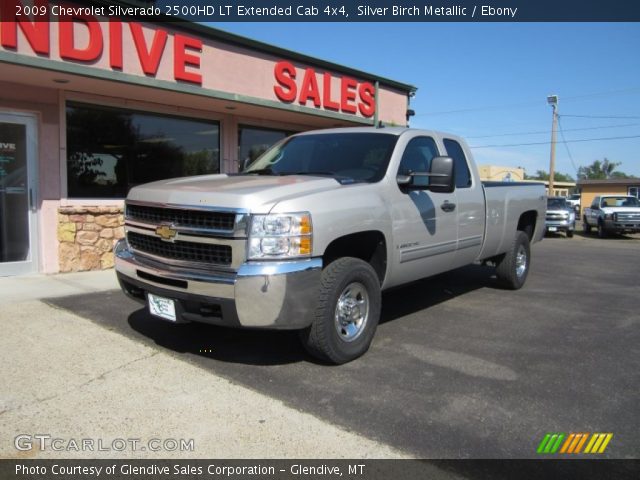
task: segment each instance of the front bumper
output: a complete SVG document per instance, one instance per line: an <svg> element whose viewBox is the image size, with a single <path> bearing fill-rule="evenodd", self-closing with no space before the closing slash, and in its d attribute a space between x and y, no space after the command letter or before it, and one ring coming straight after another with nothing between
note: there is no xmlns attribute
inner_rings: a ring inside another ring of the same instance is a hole
<svg viewBox="0 0 640 480"><path fill-rule="evenodd" d="M545 227L547 231L571 231L575 230L575 221L564 220L556 221L551 221L547 220L545 223Z"/></svg>
<svg viewBox="0 0 640 480"><path fill-rule="evenodd" d="M618 232L631 232L635 233L640 232L640 223L629 221L619 220L621 221L613 220L605 220L604 223L605 228L607 231Z"/></svg>
<svg viewBox="0 0 640 480"><path fill-rule="evenodd" d="M126 241L120 240L115 248L115 266L119 282L124 292L136 300L146 304L146 294L151 293L175 300L178 322L196 321L218 325L254 328L285 329L301 329L311 324L312 317L311 311L317 297L323 260L319 258L276 262L247 262L241 265L237 272L218 272L178 269L137 256L127 247Z"/></svg>

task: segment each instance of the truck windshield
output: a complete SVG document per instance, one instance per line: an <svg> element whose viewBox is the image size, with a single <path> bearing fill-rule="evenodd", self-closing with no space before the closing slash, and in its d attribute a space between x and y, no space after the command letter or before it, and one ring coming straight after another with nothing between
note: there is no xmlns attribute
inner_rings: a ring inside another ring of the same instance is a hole
<svg viewBox="0 0 640 480"><path fill-rule="evenodd" d="M290 137L276 144L257 159L242 172L242 174L271 175L307 175L328 176L341 180L347 180L355 182L377 182L383 178L398 137L392 134L372 133L338 133L314 134Z"/></svg>
<svg viewBox="0 0 640 480"><path fill-rule="evenodd" d="M568 208L566 201L564 198L548 198L547 201L547 208L550 209L564 209Z"/></svg>
<svg viewBox="0 0 640 480"><path fill-rule="evenodd" d="M629 196L621 196L617 197L603 197L601 203L601 207L640 207L640 202L637 198Z"/></svg>

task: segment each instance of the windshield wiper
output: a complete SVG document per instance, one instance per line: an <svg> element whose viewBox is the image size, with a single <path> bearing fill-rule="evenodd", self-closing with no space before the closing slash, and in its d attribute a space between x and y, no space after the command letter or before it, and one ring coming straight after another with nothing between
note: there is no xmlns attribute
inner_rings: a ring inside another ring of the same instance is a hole
<svg viewBox="0 0 640 480"><path fill-rule="evenodd" d="M279 175L279 174L275 172L269 167L265 168L264 168L247 171L240 172L240 175L248 175L252 174L259 175Z"/></svg>
<svg viewBox="0 0 640 480"><path fill-rule="evenodd" d="M283 172L279 175L298 175L321 176L328 176L334 179L342 185L346 185L356 183L364 183L365 181L361 179L357 180L351 177L337 174L336 172L326 171L300 171L296 172Z"/></svg>
<svg viewBox="0 0 640 480"><path fill-rule="evenodd" d="M315 176L313 175L320 176L337 176L335 172L327 171L297 171L295 172L283 172L279 174L282 175L308 175Z"/></svg>

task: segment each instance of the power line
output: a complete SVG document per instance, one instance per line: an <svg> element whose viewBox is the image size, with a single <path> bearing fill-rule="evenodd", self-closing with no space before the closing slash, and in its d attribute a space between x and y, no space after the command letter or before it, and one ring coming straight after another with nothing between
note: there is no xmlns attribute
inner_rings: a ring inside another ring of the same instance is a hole
<svg viewBox="0 0 640 480"><path fill-rule="evenodd" d="M547 130L541 130L539 131L519 132L496 134L490 135L470 136L465 137L467 138L485 138L507 136L531 135L538 134L547 134L550 132ZM632 123L628 124L621 124L604 126L588 127L568 129L564 130L568 132L571 131L597 130L600 129L615 128L619 128L640 125L639 123ZM563 117L560 114L559 117Z"/></svg>
<svg viewBox="0 0 640 480"><path fill-rule="evenodd" d="M528 102L522 102L510 104L485 106L472 108L451 110L446 111L430 112L415 115L416 117L425 116L445 115L449 114L473 112L527 107L541 105L541 102L537 101L532 101ZM640 87L634 87L626 89L605 91L606 92L597 92L588 94L569 96L562 96L563 100L573 100L594 97L604 97L613 95L628 94L632 94L640 91ZM595 118L640 118L640 117L592 117Z"/></svg>
<svg viewBox="0 0 640 480"><path fill-rule="evenodd" d="M498 144L490 145L470 146L470 148L479 148L502 147L529 146L536 145L547 145L552 143L548 141L546 142L537 142L514 144ZM604 137L602 138L580 139L572 140L567 140L566 143L586 142L595 141L617 140L622 139L640 138L640 135L635 135L633 136Z"/></svg>
<svg viewBox="0 0 640 480"><path fill-rule="evenodd" d="M488 106L472 108L452 110L447 111L431 112L420 114L415 115L415 117L426 116L432 116L452 114L459 113L463 113L496 110L516 108L526 107L528 108L540 105L540 102L524 102L526 103L521 103L500 105Z"/></svg>
<svg viewBox="0 0 640 480"><path fill-rule="evenodd" d="M634 116L612 115L605 116L591 115L571 115L563 114L564 117L583 118L588 118L611 119L640 119L640 116Z"/></svg>
<svg viewBox="0 0 640 480"><path fill-rule="evenodd" d="M575 163L567 142L565 138L564 133L561 122L561 119L559 115L558 120L558 125L561 137L568 155L572 165L577 175L578 169Z"/></svg>

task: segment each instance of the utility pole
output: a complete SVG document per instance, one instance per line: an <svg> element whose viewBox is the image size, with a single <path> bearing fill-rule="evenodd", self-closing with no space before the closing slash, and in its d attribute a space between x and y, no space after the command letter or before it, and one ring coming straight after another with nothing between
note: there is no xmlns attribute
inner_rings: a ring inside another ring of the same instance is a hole
<svg viewBox="0 0 640 480"><path fill-rule="evenodd" d="M554 185L555 163L555 155L558 118L558 95L548 95L547 100L548 104L552 107L553 111L552 118L551 150L550 157L549 183L548 192L548 196L554 196Z"/></svg>

